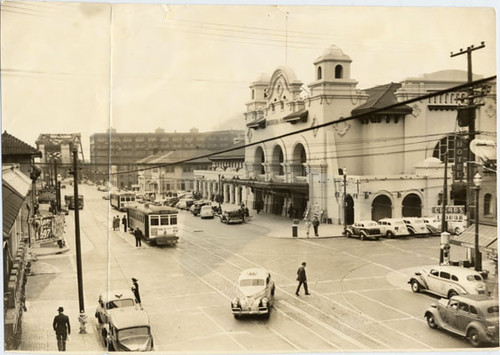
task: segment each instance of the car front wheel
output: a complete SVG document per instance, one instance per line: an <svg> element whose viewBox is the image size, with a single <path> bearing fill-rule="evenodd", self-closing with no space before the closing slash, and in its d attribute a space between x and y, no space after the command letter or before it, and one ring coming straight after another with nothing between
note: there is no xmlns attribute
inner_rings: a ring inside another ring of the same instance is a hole
<svg viewBox="0 0 500 355"><path fill-rule="evenodd" d="M363 241L364 241L366 237L364 233L361 233L360 236L360 240Z"/></svg>
<svg viewBox="0 0 500 355"><path fill-rule="evenodd" d="M434 316L430 313L426 316L428 326L433 329L436 329L438 327L435 321L435 320Z"/></svg>
<svg viewBox="0 0 500 355"><path fill-rule="evenodd" d="M468 331L467 336L468 338L470 343L475 347L477 347L481 346L481 343L478 331L474 328L472 328Z"/></svg>
<svg viewBox="0 0 500 355"><path fill-rule="evenodd" d="M411 283L411 288L414 293L419 293L421 290L420 283L419 285L418 281L414 280Z"/></svg>
<svg viewBox="0 0 500 355"><path fill-rule="evenodd" d="M394 237L394 233L392 231L388 231L387 233L387 237L390 239L392 239Z"/></svg>

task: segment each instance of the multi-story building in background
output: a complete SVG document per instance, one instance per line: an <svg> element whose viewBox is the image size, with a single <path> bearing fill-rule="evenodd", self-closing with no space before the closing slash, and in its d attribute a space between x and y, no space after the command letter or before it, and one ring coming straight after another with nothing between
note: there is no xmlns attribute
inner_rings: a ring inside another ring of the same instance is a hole
<svg viewBox="0 0 500 355"><path fill-rule="evenodd" d="M39 165L42 171L42 180L47 184L52 184L56 181L54 175L59 175L63 179L68 178L73 167L73 150L76 146L78 153L78 159L84 162L84 157L81 142L81 134L77 133L63 134L65 133L57 134L52 133L50 134L40 134L35 143L36 143L37 149L43 154Z"/></svg>
<svg viewBox="0 0 500 355"><path fill-rule="evenodd" d="M184 150L202 149L216 152L232 146L235 139L241 136L244 132L239 130L228 130L205 132L201 132L193 128L188 132L176 133L178 132L168 133L159 127L155 132L145 133L118 133L113 129L105 133L95 133L90 138L90 170L94 175L94 179L101 180L111 172L111 184L118 188L124 188L139 183L136 171L136 162L149 156L164 152Z"/></svg>

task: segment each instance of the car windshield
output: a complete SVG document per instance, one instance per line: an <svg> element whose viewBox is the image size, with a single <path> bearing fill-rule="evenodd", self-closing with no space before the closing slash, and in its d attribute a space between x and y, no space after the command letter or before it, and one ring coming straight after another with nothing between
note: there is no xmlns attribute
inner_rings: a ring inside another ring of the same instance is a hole
<svg viewBox="0 0 500 355"><path fill-rule="evenodd" d="M134 301L131 299L120 299L112 301L111 301L107 303L107 309L121 308L124 307L130 307L134 306Z"/></svg>
<svg viewBox="0 0 500 355"><path fill-rule="evenodd" d="M264 286L265 283L263 279L242 279L240 282L240 286L242 287L255 286Z"/></svg>
<svg viewBox="0 0 500 355"><path fill-rule="evenodd" d="M487 312L490 313L499 313L499 306L498 305L494 306L488 307Z"/></svg>
<svg viewBox="0 0 500 355"><path fill-rule="evenodd" d="M375 222L366 222L364 223L366 227L375 227L373 226L377 227L379 225Z"/></svg>
<svg viewBox="0 0 500 355"><path fill-rule="evenodd" d="M124 329L118 331L118 338L119 340L123 340L128 338L135 337L148 336L149 334L149 327L143 326L141 327L137 327Z"/></svg>
<svg viewBox="0 0 500 355"><path fill-rule="evenodd" d="M482 277L479 275L468 275L467 278L468 281L482 281Z"/></svg>

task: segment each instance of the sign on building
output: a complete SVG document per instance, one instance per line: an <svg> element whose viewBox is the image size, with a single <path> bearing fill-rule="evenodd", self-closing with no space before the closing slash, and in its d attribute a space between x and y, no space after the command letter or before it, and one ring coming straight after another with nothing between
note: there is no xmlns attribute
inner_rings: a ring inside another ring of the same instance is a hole
<svg viewBox="0 0 500 355"><path fill-rule="evenodd" d="M449 222L451 221L456 222L460 222L464 221L465 215L465 206L447 206L445 212L445 220ZM432 208L432 212L436 217L437 220L441 220L441 218L443 210L442 206L435 206L433 207Z"/></svg>
<svg viewBox="0 0 500 355"><path fill-rule="evenodd" d="M454 167L454 180L463 180L465 176L464 168L464 164L467 160L468 156L468 140L460 137L456 137L455 141L454 162L455 162Z"/></svg>

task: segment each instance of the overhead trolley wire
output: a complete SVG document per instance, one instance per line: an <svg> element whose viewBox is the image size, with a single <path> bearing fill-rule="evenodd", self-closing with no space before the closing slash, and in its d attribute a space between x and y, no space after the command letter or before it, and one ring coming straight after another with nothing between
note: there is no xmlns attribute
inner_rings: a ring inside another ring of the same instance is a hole
<svg viewBox="0 0 500 355"><path fill-rule="evenodd" d="M400 102L383 107L347 117L298 130L243 145L244 146L233 147L219 151L185 159L170 163L159 164L133 170L110 173L110 175L122 175L159 168L181 164L216 155L220 155L226 153L246 148L295 135L341 123L350 121L367 115L374 114L387 110L412 103L448 93L484 84L495 79L497 75L455 86L450 88L437 91Z"/></svg>

